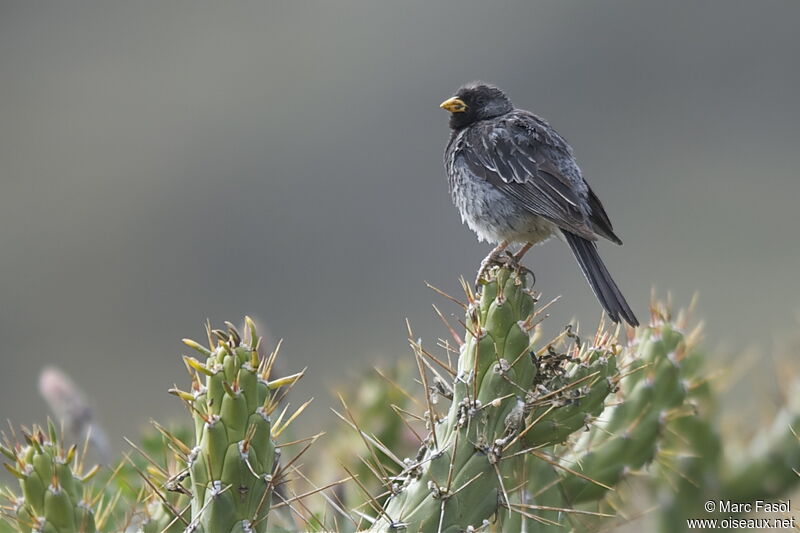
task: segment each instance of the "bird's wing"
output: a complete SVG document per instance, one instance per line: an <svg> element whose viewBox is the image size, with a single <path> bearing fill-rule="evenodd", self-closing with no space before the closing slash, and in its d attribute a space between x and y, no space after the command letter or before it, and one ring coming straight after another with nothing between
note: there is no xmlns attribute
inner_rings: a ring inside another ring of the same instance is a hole
<svg viewBox="0 0 800 533"><path fill-rule="evenodd" d="M597 240L592 219L591 193L572 157L571 150L565 141L544 122L533 115L523 112L517 112L497 120L475 124L464 139L464 148L460 154L471 172L488 181L504 193L517 200L527 210L552 222L562 229L569 231L589 240Z"/></svg>

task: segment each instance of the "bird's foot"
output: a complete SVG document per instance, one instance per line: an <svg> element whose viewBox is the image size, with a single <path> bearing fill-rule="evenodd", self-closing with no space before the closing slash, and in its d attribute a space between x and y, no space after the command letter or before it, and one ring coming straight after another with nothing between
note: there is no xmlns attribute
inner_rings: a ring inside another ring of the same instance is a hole
<svg viewBox="0 0 800 533"><path fill-rule="evenodd" d="M513 254L507 251L508 259L504 261L505 262L499 266L504 266L512 270L518 275L525 276L530 275L532 280L531 285L535 284L535 275L532 270L522 264L521 261L522 257L527 249L523 251Z"/></svg>
<svg viewBox="0 0 800 533"><path fill-rule="evenodd" d="M476 291L480 286L481 279L485 279L486 275L492 266L498 265L503 252L502 250L496 251L494 250L481 261L474 284Z"/></svg>
<svg viewBox="0 0 800 533"><path fill-rule="evenodd" d="M491 268L495 266L511 268L517 270L526 268L520 265L513 254L504 250L490 253L481 263L476 277L475 284L476 291L480 286L482 279L488 281L487 275Z"/></svg>
<svg viewBox="0 0 800 533"><path fill-rule="evenodd" d="M497 266L503 268L508 268L521 275L530 275L535 284L535 276L533 271L523 265L519 262L520 254L513 254L506 250L502 250L496 253L491 253L482 261L475 280L475 289L477 290L481 284L481 280L489 281L487 275L491 268Z"/></svg>

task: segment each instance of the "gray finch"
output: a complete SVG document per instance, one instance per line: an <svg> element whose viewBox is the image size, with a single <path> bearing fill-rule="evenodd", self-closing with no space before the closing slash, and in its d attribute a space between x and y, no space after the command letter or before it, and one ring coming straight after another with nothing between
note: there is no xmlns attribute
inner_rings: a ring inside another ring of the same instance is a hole
<svg viewBox="0 0 800 533"><path fill-rule="evenodd" d="M514 107L503 91L491 85L475 82L461 87L455 95L440 105L450 112L451 136L445 151L444 159L451 195L463 221L477 234L479 240L498 244L484 260L478 274L479 278L512 242L524 244L515 259L520 259L530 246L545 241L554 235L561 236L568 244L599 302L614 322L624 321L633 326L640 324L599 256L595 243L599 235L617 244L623 244L613 231L611 223L600 201L583 178L569 145L547 122L532 113Z"/></svg>

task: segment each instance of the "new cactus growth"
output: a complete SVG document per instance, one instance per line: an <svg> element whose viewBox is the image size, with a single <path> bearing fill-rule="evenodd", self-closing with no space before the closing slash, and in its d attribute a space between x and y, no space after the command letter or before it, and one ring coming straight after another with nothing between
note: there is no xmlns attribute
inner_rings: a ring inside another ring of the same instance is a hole
<svg viewBox="0 0 800 533"><path fill-rule="evenodd" d="M250 341L245 342L232 324L228 323L226 331L208 329L209 349L189 339L183 341L206 358L203 362L190 356L183 359L192 378L191 392L173 390L172 392L186 402L194 418L195 444L191 449L184 446L191 494L191 521L186 530L201 533L246 533L267 531L267 522L273 490L278 479L280 452L273 441L301 411L303 407L287 419L284 410L273 424L271 417L288 389L302 376L302 372L286 378L271 379L277 351L264 358L259 353L260 340L252 319L245 318Z"/></svg>
<svg viewBox="0 0 800 533"><path fill-rule="evenodd" d="M0 448L3 454L10 462L5 464L7 470L18 479L21 492L19 496L7 489L6 495L10 503L3 511L7 519L13 523L18 531L29 533L92 533L96 531L96 520L93 508L97 502L87 483L97 473L98 468L94 467L84 472L83 458L75 445L65 449L53 423L49 423L46 432L43 428L35 427L30 431L22 430L23 442L11 443L8 439Z"/></svg>

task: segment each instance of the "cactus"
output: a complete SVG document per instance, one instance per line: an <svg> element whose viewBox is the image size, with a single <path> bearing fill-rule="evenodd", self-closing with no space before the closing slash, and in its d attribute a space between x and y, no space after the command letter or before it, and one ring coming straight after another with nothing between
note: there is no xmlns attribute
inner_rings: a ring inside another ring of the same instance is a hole
<svg viewBox="0 0 800 533"><path fill-rule="evenodd" d="M800 446L795 430L800 424L800 381L795 380L790 386L787 402L778 412L770 426L761 431L746 447L734 437L726 439L714 422L717 414L713 391L704 367L705 357L698 343L699 328L685 335L687 319L684 313L671 321L669 308L655 303L653 309L654 320L649 332L643 332L639 337L644 346L654 345L675 364L685 385L688 408L668 418L655 473L650 483L654 496L663 504L658 520L662 532L687 531L686 517L709 517L702 504L708 500L726 500L734 502L776 501L797 485L800 468ZM710 516L724 517L738 513L717 513Z"/></svg>
<svg viewBox="0 0 800 533"><path fill-rule="evenodd" d="M276 440L309 402L290 414L283 400L304 372L280 378L271 375L278 349L264 358L252 319L246 319L246 341L230 323L225 330L208 330L208 347L185 340L201 357L183 357L192 382L188 390L169 391L184 401L191 415L191 430L169 430L155 423L158 436L133 446L139 453L114 469L84 469L85 454L65 445L54 424L21 432L23 442L7 438L0 448L22 491L3 490L7 503L0 506L0 532L112 533L247 532L316 530L330 523L335 531L357 531L369 519L368 531L450 532L490 530L538 532L607 530L637 511L630 507L630 488L660 503L657 520L660 531L686 531L686 518L703 517L702 503L708 499L737 501L776 500L799 483L800 445L794 430L800 423L800 381L794 385L787 402L769 426L746 447L718 428L715 395L698 343L699 331L687 332L685 315L674 320L664 306L653 306L651 325L628 331L627 347L617 344L617 334L600 329L589 342L568 326L554 341L540 345L538 323L544 315L522 272L512 265L492 269L476 297L468 287L463 339L450 327L455 344L442 340L447 356L437 358L417 340L410 340L424 393L416 399L409 390L415 380L401 370L364 380L359 390L342 398L346 414L339 415L357 434L330 438L328 447L346 455L342 469L354 480L345 486L328 453L320 454L315 475L309 477L297 470L296 458L282 461ZM324 489L327 505L303 500ZM368 460L352 453L356 444L368 447ZM326 478L321 489L309 478Z"/></svg>
<svg viewBox="0 0 800 533"><path fill-rule="evenodd" d="M8 489L7 495L12 507L6 513L6 517L20 532L33 533L92 533L96 531L96 499L87 482L99 471L97 466L84 472L83 456L79 454L75 445L64 449L54 423L48 423L47 431L36 426L30 431L23 431L24 444L6 441L0 450L11 463L5 463L6 468L19 482L21 493L18 497Z"/></svg>
<svg viewBox="0 0 800 533"><path fill-rule="evenodd" d="M681 372L684 352L678 350L682 337L667 323L655 328L642 327L626 349L618 357L623 373L613 377L616 396L614 405L592 411L592 417L597 416L588 431L566 444L557 443L536 457L546 459L551 464L530 464L530 468L539 474L527 480L522 500L533 500L536 505L559 509L572 508L571 513L549 514L523 518L528 531L554 531L566 526L578 531L588 531L597 527L597 522L616 513L606 501L624 479L652 464L667 442L666 436L693 413L686 403L687 391L685 376Z"/></svg>
<svg viewBox="0 0 800 533"><path fill-rule="evenodd" d="M569 470L582 473L586 478L567 475L561 485L567 500L576 503L597 500L603 497L608 489L602 485L615 486L626 473L642 468L654 459L665 424L674 413L679 413L687 394L673 350L677 341L669 329L665 327L659 336L647 335L652 331L646 328L627 369L627 375L620 383L623 400L620 404L608 410L608 414L574 446L566 465Z"/></svg>
<svg viewBox="0 0 800 533"><path fill-rule="evenodd" d="M280 451L273 441L304 408L307 402L286 420L284 410L274 425L271 418L286 390L302 376L302 372L289 377L270 380L277 350L267 357L261 357L258 350L260 342L253 320L245 318L250 340L245 343L234 326L228 322L226 331L208 329L209 349L186 338L185 343L206 357L205 361L183 357L192 379L191 393L176 389L170 391L187 403L194 419L195 445L191 450L174 438L172 443L184 453L188 471L191 500L191 521L186 530L209 533L243 533L267 531L267 521L273 490L277 482Z"/></svg>
<svg viewBox="0 0 800 533"><path fill-rule="evenodd" d="M665 504L659 519L662 531L685 530L687 517L702 516L697 507L709 498L777 497L797 484L800 447L791 428L800 422L800 405L795 399L777 417L770 432L755 441L749 461L722 462L722 440L711 419L710 398L714 395L703 369L703 357L696 349L697 330L685 336L685 316L673 323L664 307L653 306L653 326L630 330L629 345L621 352L610 334L599 332L591 347L577 345L565 352L552 342L532 355L530 371L516 365L521 344L508 351L516 335L534 321L533 302L522 276L505 268L495 271L478 299L467 306L466 334L453 384L443 386L439 375L432 387L421 370L422 381L428 389L454 391L447 417L432 416L430 393L425 418L430 433L418 453L386 489L391 493L382 507L372 503L379 514L370 531L475 531L488 526L509 531L593 530L613 516L625 501L619 484L633 475L650 480L654 497ZM418 361L434 358L413 342ZM513 369L517 373L501 382L495 376ZM515 400L520 407L517 414L509 404ZM480 403L471 403L469 388ZM574 336L569 328L562 337ZM534 348L530 338L525 349Z"/></svg>
<svg viewBox="0 0 800 533"><path fill-rule="evenodd" d="M441 532L472 531L488 526L490 518L502 509L515 507L510 495L514 490L514 474L524 468L526 451L544 443L563 440L572 432L584 426L590 414L600 408L610 388L607 379L614 366L608 362L614 355L604 344L592 350L579 350L571 357L550 352L551 357L533 354L535 298L526 286L525 274L506 268L492 270L477 301L468 292L466 335L450 382L445 381L437 371L435 384L429 385L424 363L433 357L413 342L423 384L452 397L448 412L444 417L437 414L428 389L426 419L429 432L414 460L407 460L403 471L390 484L391 494L381 508L371 531L399 530Z"/></svg>
<svg viewBox="0 0 800 533"><path fill-rule="evenodd" d="M665 417L665 429L650 486L654 496L663 504L657 519L660 531L686 531L686 518L702 516L702 504L716 492L721 466L722 442L710 419L715 406L711 405L712 390L703 368L704 357L698 350L697 344L700 328L688 334L684 333L687 321L685 315L680 316L677 321L672 321L668 309L655 303L652 308L653 321L650 327L639 332L632 345L639 351L671 362L679 375L685 393L685 408L674 412L673 416Z"/></svg>
<svg viewBox="0 0 800 533"><path fill-rule="evenodd" d="M786 494L797 485L797 478L800 471L800 443L798 439L797 431L800 427L800 382L794 382L791 387L788 403L777 413L771 425L759 434L742 454L729 454L724 464L720 484L720 499L743 502L751 502L757 499L774 501Z"/></svg>

